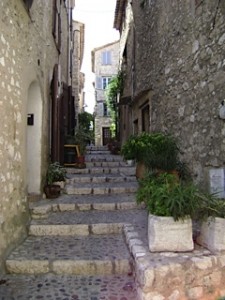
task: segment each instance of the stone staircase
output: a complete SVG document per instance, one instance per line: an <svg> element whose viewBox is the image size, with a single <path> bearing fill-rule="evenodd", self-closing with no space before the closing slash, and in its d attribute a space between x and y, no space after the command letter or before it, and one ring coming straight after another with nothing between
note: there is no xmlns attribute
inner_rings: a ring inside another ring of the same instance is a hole
<svg viewBox="0 0 225 300"><path fill-rule="evenodd" d="M30 205L32 219L29 228L29 234L26 240L10 254L6 262L7 273L14 275L7 275L8 284L3 291L0 284L0 295L6 297L0 299L9 299L9 295L15 299L77 299L84 300L111 299L136 300L137 297L133 275L133 259L129 250L124 233L129 233L130 226L134 226L142 234L146 234L146 212L135 204L135 193L138 184L136 180L134 167L127 166L120 156L110 154L105 147L90 147L86 156L86 168L81 169L67 168L67 179L64 193L59 198L52 200L43 199ZM34 298L28 297L32 294Z"/></svg>

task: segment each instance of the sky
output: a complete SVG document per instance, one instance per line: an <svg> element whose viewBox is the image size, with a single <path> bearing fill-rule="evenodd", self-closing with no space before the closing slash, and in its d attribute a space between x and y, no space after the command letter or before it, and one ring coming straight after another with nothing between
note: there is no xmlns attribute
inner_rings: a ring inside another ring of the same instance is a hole
<svg viewBox="0 0 225 300"><path fill-rule="evenodd" d="M119 39L119 32L113 28L115 8L116 6L116 0L75 0L75 7L73 13L73 19L77 21L81 22L85 24L85 40L84 55L82 67L81 71L85 73L85 104L88 106L84 109L89 113L93 113L95 101L94 96L94 89L92 83L94 80L94 75L91 70L91 52L93 49L115 41Z"/></svg>

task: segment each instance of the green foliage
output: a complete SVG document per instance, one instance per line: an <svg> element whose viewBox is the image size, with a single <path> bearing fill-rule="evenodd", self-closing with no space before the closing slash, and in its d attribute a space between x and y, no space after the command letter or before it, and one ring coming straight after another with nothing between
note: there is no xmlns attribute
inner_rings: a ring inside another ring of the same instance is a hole
<svg viewBox="0 0 225 300"><path fill-rule="evenodd" d="M46 179L47 184L49 185L53 184L53 182L61 181L65 181L66 171L67 170L58 163L60 162L54 162L49 165L47 170Z"/></svg>
<svg viewBox="0 0 225 300"><path fill-rule="evenodd" d="M118 94L122 94L123 88L124 79L123 72L119 71L117 75L111 79L106 91L106 102L109 109L110 115L111 116L113 125L111 129L112 131L112 135L114 136L116 135L117 127L118 110L117 99ZM113 130L114 128L115 132Z"/></svg>
<svg viewBox="0 0 225 300"><path fill-rule="evenodd" d="M140 185L137 192L136 198L138 203L144 202L146 206L149 213L159 216L169 216L173 217L175 221L177 220L186 218L188 216L194 216L199 205L200 198L199 197L199 192L196 186L190 182L186 182L178 181L174 175L166 173L158 175L154 173L150 174L140 181Z"/></svg>
<svg viewBox="0 0 225 300"><path fill-rule="evenodd" d="M94 130L93 126L94 122L94 118L93 115L87 112L83 112L78 115L79 124L78 128L75 129L75 134L74 136L75 140L75 144L78 144L80 147L80 151L82 156L85 153L87 144L91 142L94 142Z"/></svg>
<svg viewBox="0 0 225 300"><path fill-rule="evenodd" d="M91 124L94 124L94 116L91 114L87 112L83 112L78 114L78 120L79 126L80 126L85 130L83 131L89 132L93 130L93 125Z"/></svg>
<svg viewBox="0 0 225 300"><path fill-rule="evenodd" d="M137 157L137 149L138 151L137 142L137 136L131 135L126 142L122 147L121 149L121 153L126 160L132 159L136 159Z"/></svg>
<svg viewBox="0 0 225 300"><path fill-rule="evenodd" d="M225 218L225 203L224 199L219 199L216 194L203 193L199 193L199 197L201 200L200 205L196 214L196 218L199 219L205 220L209 217L213 217L213 218L217 217L221 218Z"/></svg>
<svg viewBox="0 0 225 300"><path fill-rule="evenodd" d="M176 169L179 160L178 159L179 149L177 145L177 142L173 136L160 133L148 133L144 132L139 135L135 136L131 136L122 147L122 154L126 160L128 156L135 159L138 161L144 162L146 166L150 169L158 169L169 170Z"/></svg>

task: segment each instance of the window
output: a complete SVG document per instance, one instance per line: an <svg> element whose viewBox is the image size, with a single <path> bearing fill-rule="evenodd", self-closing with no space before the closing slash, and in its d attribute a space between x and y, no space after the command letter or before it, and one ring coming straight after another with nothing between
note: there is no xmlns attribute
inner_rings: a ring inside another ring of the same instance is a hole
<svg viewBox="0 0 225 300"><path fill-rule="evenodd" d="M102 89L106 89L111 79L111 77L102 77Z"/></svg>
<svg viewBox="0 0 225 300"><path fill-rule="evenodd" d="M111 51L105 51L103 52L102 53L102 65L110 65L112 64L111 59Z"/></svg>
<svg viewBox="0 0 225 300"><path fill-rule="evenodd" d="M109 112L108 107L106 103L103 103L103 116L109 116L110 115Z"/></svg>
<svg viewBox="0 0 225 300"><path fill-rule="evenodd" d="M111 79L111 77L96 77L96 89L102 89L102 90L106 89Z"/></svg>

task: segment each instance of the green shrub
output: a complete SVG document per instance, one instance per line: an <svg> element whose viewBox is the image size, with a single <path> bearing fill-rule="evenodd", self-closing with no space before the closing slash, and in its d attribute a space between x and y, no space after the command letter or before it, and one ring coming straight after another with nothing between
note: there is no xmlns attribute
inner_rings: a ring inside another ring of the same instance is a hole
<svg viewBox="0 0 225 300"><path fill-rule="evenodd" d="M149 213L159 216L169 216L173 217L175 221L181 219L183 219L189 216L191 217L195 215L199 204L200 199L198 195L198 189L193 183L189 182L183 182L177 179L174 175L166 173L158 175L153 173L148 175L142 180L140 182L136 197L138 203L144 202Z"/></svg>

